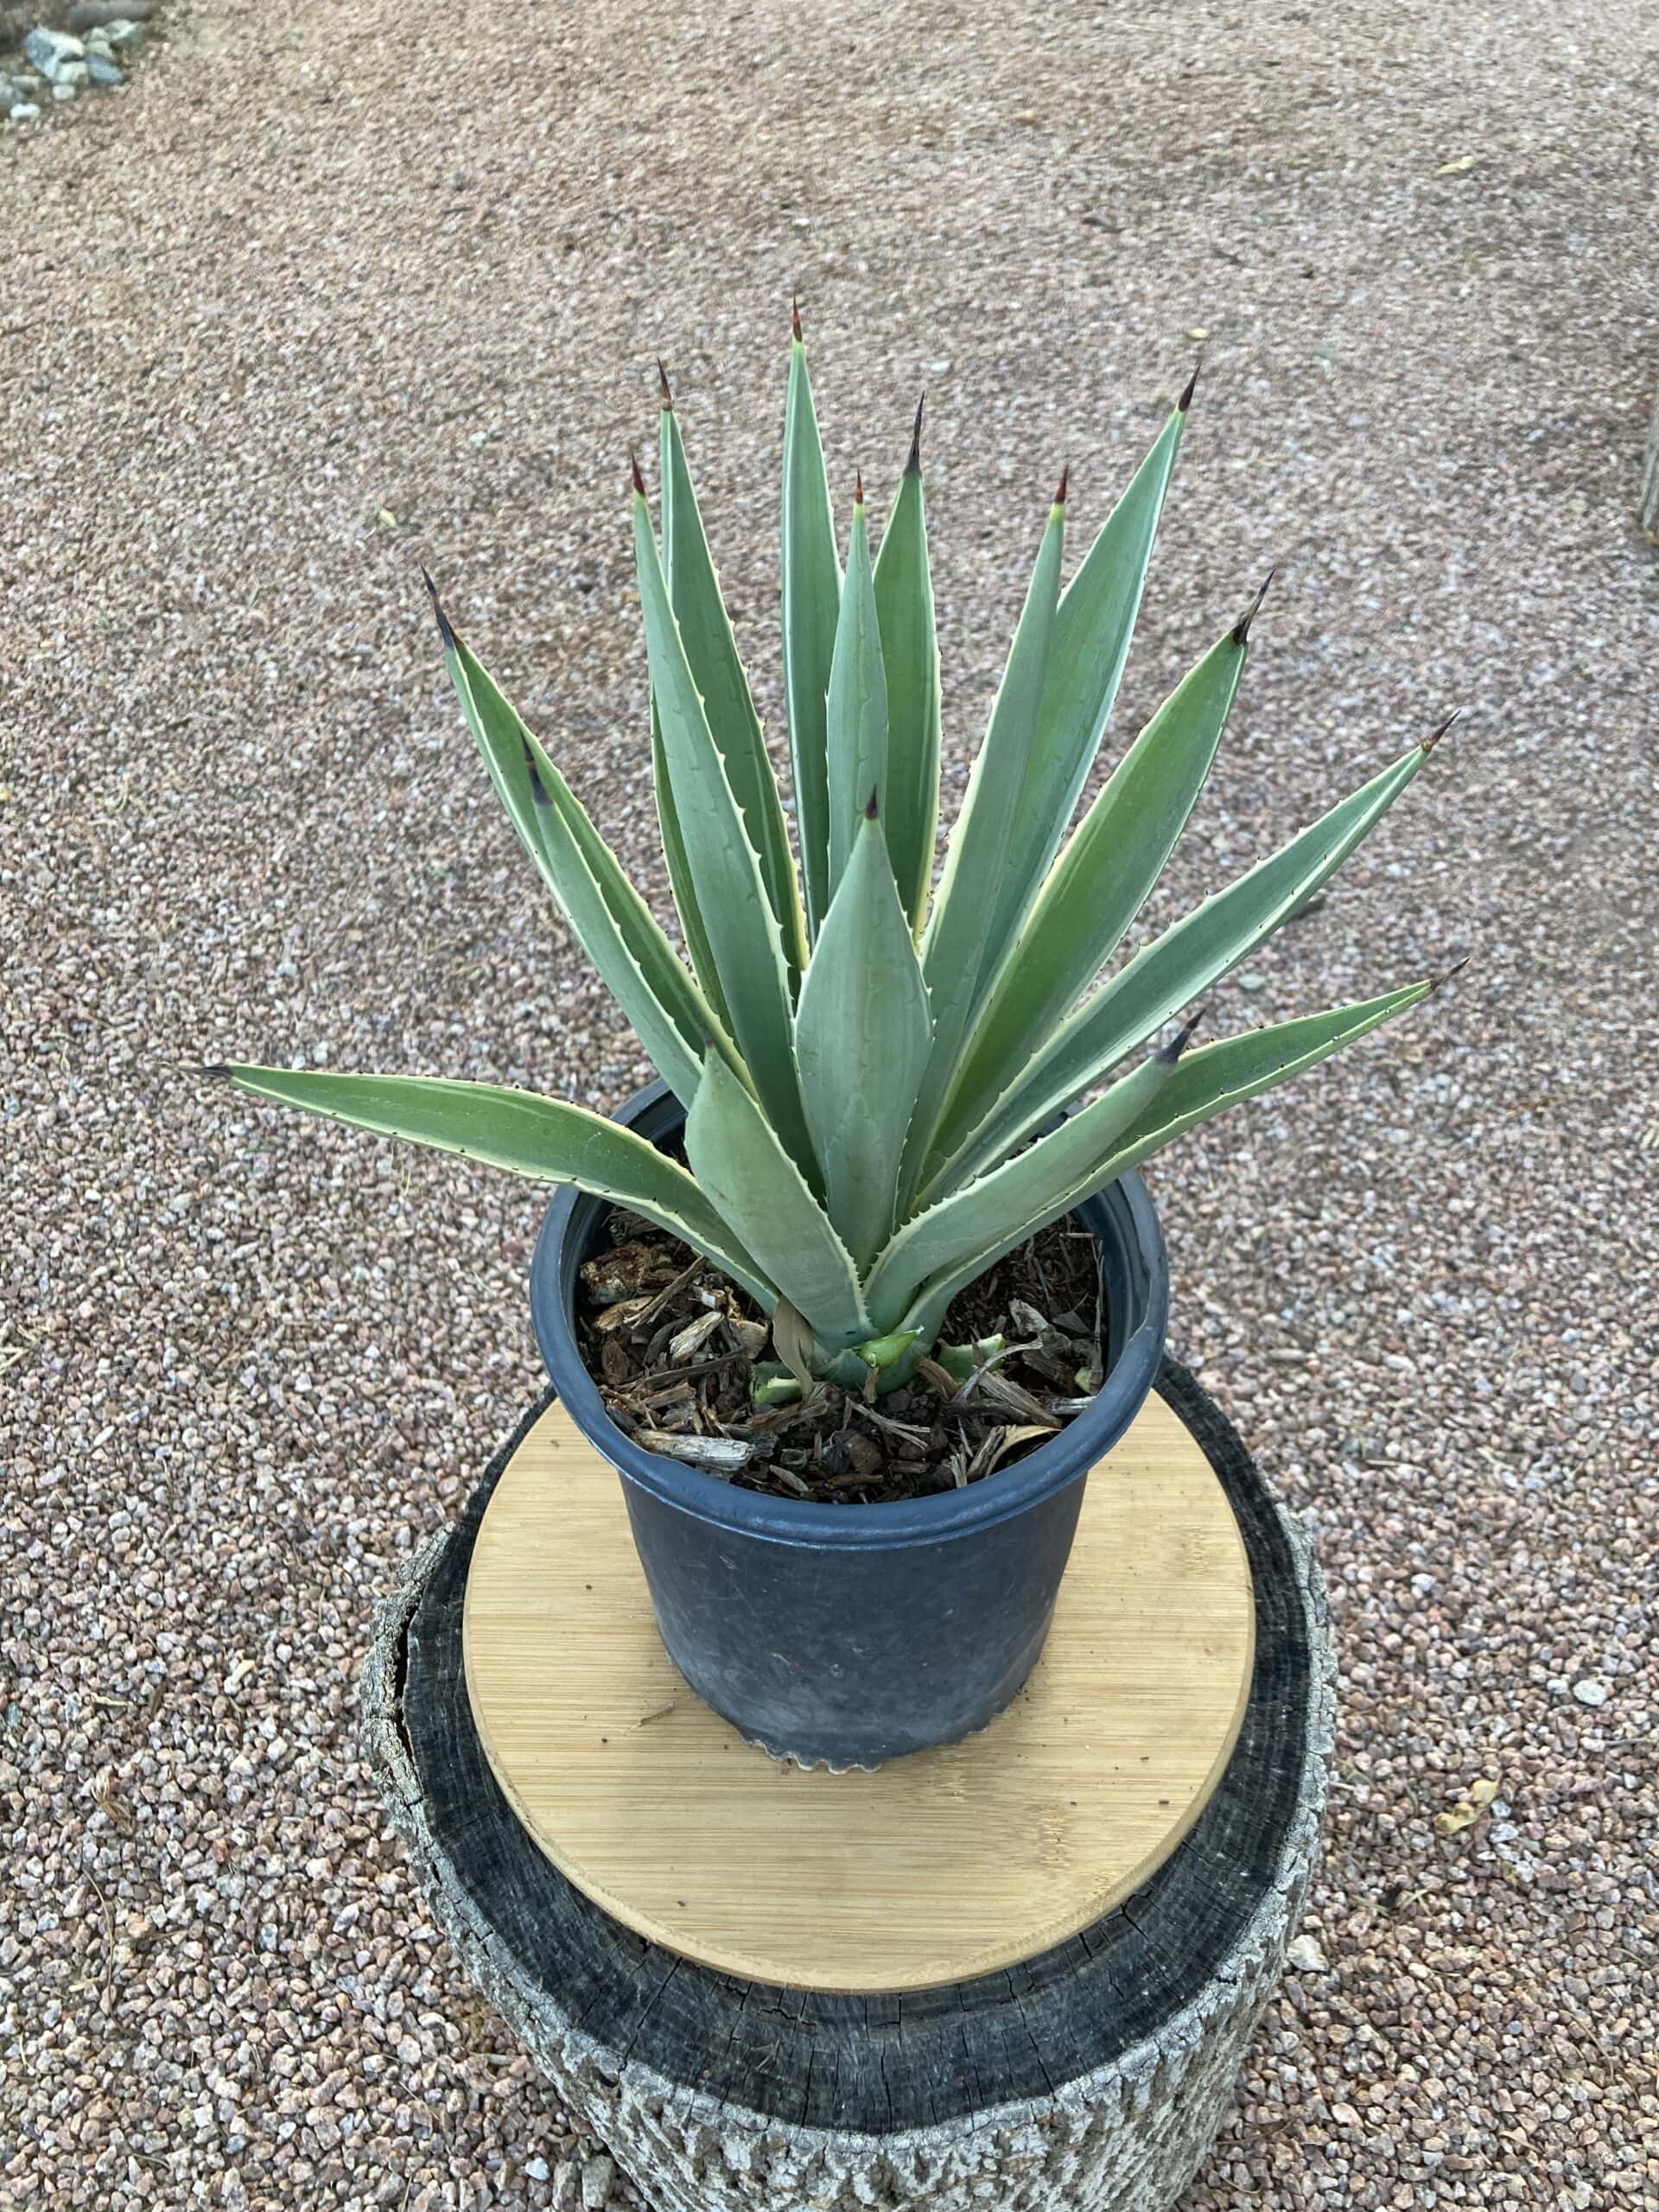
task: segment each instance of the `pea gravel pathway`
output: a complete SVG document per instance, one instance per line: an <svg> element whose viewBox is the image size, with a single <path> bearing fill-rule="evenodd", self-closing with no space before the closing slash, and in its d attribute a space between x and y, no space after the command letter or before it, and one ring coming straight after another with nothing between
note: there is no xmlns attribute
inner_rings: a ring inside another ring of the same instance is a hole
<svg viewBox="0 0 1659 2212"><path fill-rule="evenodd" d="M787 296L800 288L837 481L890 485L923 385L957 789L1060 461L1092 525L1201 350L1206 367L1119 728L1128 728L1278 563L1231 740L1163 911L1236 868L1462 701L1466 722L1325 905L1211 1003L1216 1027L1281 1014L1474 954L1468 973L1414 1021L1187 1143L1155 1173L1176 1264L1177 1342L1320 1532L1347 1669L1338 1791L1310 1931L1186 2212L1653 2202L1656 2183L1656 1581L1659 563L1628 519L1659 355L1651 232L1659 18L1630 1L1044 8L589 4L180 2L133 88L0 143L0 1076L6 1190L0 1381L6 1601L0 1625L0 2202L22 2207L541 2207L573 2186L557 2112L428 1923L359 1761L353 1691L373 1599L466 1489L537 1382L521 1285L539 1207L523 1188L239 1104L188 1073L231 1053L494 1077L613 1103L644 1071L529 880L455 721L417 582L423 560L640 869L654 849L622 456L653 430L654 356L667 357L759 683L773 700L774 492ZM1497 1802L1449 1838L1433 1821L1483 1779Z"/></svg>

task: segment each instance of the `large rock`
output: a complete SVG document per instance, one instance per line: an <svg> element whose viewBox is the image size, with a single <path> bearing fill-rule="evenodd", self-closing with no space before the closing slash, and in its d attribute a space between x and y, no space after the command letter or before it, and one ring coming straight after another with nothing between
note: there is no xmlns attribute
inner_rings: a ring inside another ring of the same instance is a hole
<svg viewBox="0 0 1659 2212"><path fill-rule="evenodd" d="M110 57L90 52L86 65L92 84L101 88L112 88L122 86L125 81L124 73Z"/></svg>
<svg viewBox="0 0 1659 2212"><path fill-rule="evenodd" d="M583 2212L603 2212L612 2201L617 2177L616 2164L608 2155L601 2153L583 2161L581 2168L580 2196Z"/></svg>
<svg viewBox="0 0 1659 2212"><path fill-rule="evenodd" d="M73 65L84 65L85 49L79 38L40 26L28 34L23 44L24 55L48 82L57 82Z"/></svg>

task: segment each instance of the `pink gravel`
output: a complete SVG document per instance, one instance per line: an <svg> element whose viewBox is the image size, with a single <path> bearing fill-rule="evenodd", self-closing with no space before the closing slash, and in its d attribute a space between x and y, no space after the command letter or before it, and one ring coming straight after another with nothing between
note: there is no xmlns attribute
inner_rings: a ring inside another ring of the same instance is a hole
<svg viewBox="0 0 1659 2212"><path fill-rule="evenodd" d="M891 484L922 385L957 791L1060 460L1092 526L1201 352L1205 369L1118 727L1122 737L1278 563L1241 708L1163 911L1215 884L1463 702L1466 721L1327 900L1211 1004L1217 1027L1307 1007L1475 956L1455 988L1329 1069L1190 1140L1154 1173L1176 1267L1176 1341L1319 1532L1347 1665L1338 1789L1309 1932L1185 2212L1649 2204L1659 2198L1655 1559L1659 1476L1659 562L1630 516L1659 357L1651 227L1659 16L1627 0L1567 6L1117 9L652 7L174 3L127 91L0 134L0 1430L6 1601L0 1636L0 2202L18 2207L543 2207L575 2185L563 2119L428 1922L359 1758L352 1706L371 1611L538 1384L523 1294L535 1192L209 1091L189 1070L232 1054L499 1077L615 1103L645 1071L520 861L454 713L417 580L423 561L639 872L659 887L624 492L626 442L653 435L655 356L666 355L746 645L774 700L775 493L788 295L800 288L836 480ZM1433 1822L1483 1777L1497 1801L1458 1834Z"/></svg>

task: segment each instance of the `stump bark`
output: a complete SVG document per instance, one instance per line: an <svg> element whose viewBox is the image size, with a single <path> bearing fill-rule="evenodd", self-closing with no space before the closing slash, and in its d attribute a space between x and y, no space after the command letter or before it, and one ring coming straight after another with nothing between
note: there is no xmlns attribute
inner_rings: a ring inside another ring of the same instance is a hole
<svg viewBox="0 0 1659 2212"><path fill-rule="evenodd" d="M488 1471L461 1520L429 1542L379 1617L362 1685L367 1743L392 1816L463 1966L506 2019L578 2120L605 2141L658 2212L1168 2212L1218 2132L1251 2031L1279 1976L1315 1857L1334 1720L1333 1662L1319 1577L1307 1539L1266 1489L1236 1434L1186 1371L1167 1362L1158 1387L1210 1457L1236 1513L1254 1580L1257 1638L1249 1705L1232 1760L1196 1827L1142 1889L1077 1936L1012 1968L949 1986L867 1997L777 1987L705 1968L626 1930L556 1872L518 1823L492 1775L473 1723L462 1674L461 1611L470 1554L493 1486L547 1402L537 1406Z"/></svg>
<svg viewBox="0 0 1659 2212"><path fill-rule="evenodd" d="M1655 409L1650 422L1637 505L1638 524L1650 538L1659 542L1659 398L1656 398Z"/></svg>

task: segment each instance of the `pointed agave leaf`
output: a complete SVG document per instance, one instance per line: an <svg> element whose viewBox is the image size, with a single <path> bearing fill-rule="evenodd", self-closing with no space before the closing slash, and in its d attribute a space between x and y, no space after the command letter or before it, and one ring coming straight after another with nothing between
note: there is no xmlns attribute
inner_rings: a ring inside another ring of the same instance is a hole
<svg viewBox="0 0 1659 2212"><path fill-rule="evenodd" d="M729 1033L731 1024L713 954L697 905L683 839L676 812L655 699L651 706L653 789L670 885L693 971L710 1007Z"/></svg>
<svg viewBox="0 0 1659 2212"><path fill-rule="evenodd" d="M887 696L888 757L883 822L900 901L918 936L925 917L932 874L938 815L941 686L920 462L921 410L918 406L910 458L880 543L874 580Z"/></svg>
<svg viewBox="0 0 1659 2212"><path fill-rule="evenodd" d="M1406 754L1262 862L1195 909L1143 950L1071 1016L947 1163L931 1172L926 1194L934 1197L961 1185L1007 1153L1074 1097L1096 1083L1177 1012L1247 958L1339 867L1416 775L1429 749L1421 745Z"/></svg>
<svg viewBox="0 0 1659 2212"><path fill-rule="evenodd" d="M799 893L781 798L704 532L677 416L666 397L661 412L662 555L670 596L695 682L703 698L706 716L757 858L793 984L805 962L806 948Z"/></svg>
<svg viewBox="0 0 1659 2212"><path fill-rule="evenodd" d="M448 665L464 715L514 827L597 970L659 1071L688 1108L697 1084L704 1042L712 1031L724 1029L632 883L557 768L475 656L439 613Z"/></svg>
<svg viewBox="0 0 1659 2212"><path fill-rule="evenodd" d="M756 1238L755 1261L806 1320L825 1351L833 1353L871 1337L854 1261L760 1106L716 1056L711 1053L686 1124L686 1151L701 1191L740 1239Z"/></svg>
<svg viewBox="0 0 1659 2212"><path fill-rule="evenodd" d="M218 1070L246 1093L381 1134L408 1140L537 1179L567 1184L639 1212L708 1257L769 1309L777 1291L686 1171L630 1130L567 1102L481 1083L434 1078L301 1071L242 1065ZM746 1096L735 1077L717 1064L732 1086Z"/></svg>
<svg viewBox="0 0 1659 2212"><path fill-rule="evenodd" d="M814 1165L804 1117L792 1046L792 1012L787 969L756 856L707 720L671 605L642 488L633 495L634 541L652 684L660 723L664 762L695 901L724 991L735 1039L755 1089L794 1159L805 1168Z"/></svg>
<svg viewBox="0 0 1659 2212"><path fill-rule="evenodd" d="M1177 1065L1173 1052L1154 1053L1099 1099L1067 1120L1017 1158L911 1219L886 1246L868 1279L867 1300L878 1327L898 1327L920 1284L996 1244L1005 1225L1041 1211L1055 1195L1084 1182L1116 1149L1123 1131L1135 1122L1170 1079ZM1061 1202L1050 1219L1066 1209Z"/></svg>
<svg viewBox="0 0 1659 2212"><path fill-rule="evenodd" d="M1131 643L1157 529L1184 429L1192 390L1190 385L1143 464L1110 514L1058 604L1038 727L1022 791L1014 810L1014 827L999 900L987 937L988 970L1016 939L1021 920L1059 846L1108 725Z"/></svg>
<svg viewBox="0 0 1659 2212"><path fill-rule="evenodd" d="M931 1032L928 1000L907 918L900 906L880 822L867 817L815 947L797 1013L796 1039L807 1119L823 1170L828 1211L861 1269L867 1267L893 1227L898 1176L911 1110L927 1058Z"/></svg>
<svg viewBox="0 0 1659 2212"><path fill-rule="evenodd" d="M902 1325L919 1330L925 1340L938 1330L952 1298L1000 1256L1108 1185L1179 1135L1321 1061L1428 996L1436 985L1429 979L1364 1001L1217 1042L1186 1055L1141 1109L1085 1172L1061 1187L1055 1176L1032 1211L1021 1211L1034 1182L1025 1165L1112 1099L1113 1091L1005 1166L982 1178L944 1207L989 1195L982 1217L992 1226L983 1243L959 1254L922 1287L901 1317ZM887 1315L899 1269L895 1262L892 1281L877 1283L886 1255L868 1286L872 1311L881 1319ZM916 1250L921 1253L929 1213L910 1224L918 1232Z"/></svg>
<svg viewBox="0 0 1659 2212"><path fill-rule="evenodd" d="M947 1155L1001 1096L1111 956L1153 889L1183 829L1212 765L1249 652L1240 627L1230 632L1201 659L1158 710L1105 785L1051 873L980 1018L933 1150Z"/></svg>
<svg viewBox="0 0 1659 2212"><path fill-rule="evenodd" d="M798 317L792 345L785 416L782 512L782 616L783 664L790 735L798 837L802 860L809 938L814 937L828 907L830 819L826 763L826 702L840 606L841 575L826 473Z"/></svg>
<svg viewBox="0 0 1659 2212"><path fill-rule="evenodd" d="M848 566L842 592L826 704L826 751L830 831L827 891L831 906L860 833L866 803L873 791L882 808L887 772L888 703L861 480L855 503Z"/></svg>
<svg viewBox="0 0 1659 2212"><path fill-rule="evenodd" d="M1064 485L1052 508L990 720L948 849L946 863L923 946L924 969L933 1009L934 1041L907 1143L905 1195L913 1189L979 1001L977 983L993 910L991 891L1001 880L1013 834L1013 816L1027 770L1048 658L1064 543Z"/></svg>

